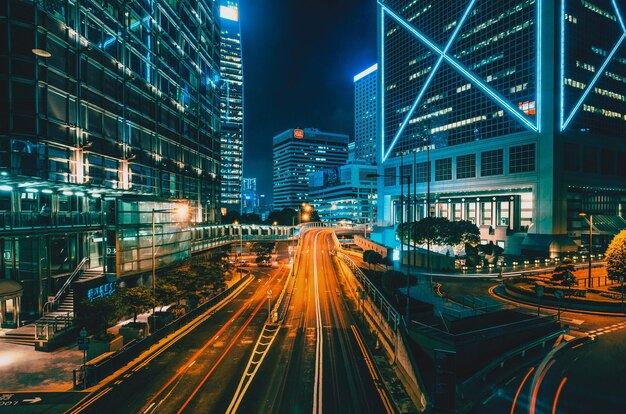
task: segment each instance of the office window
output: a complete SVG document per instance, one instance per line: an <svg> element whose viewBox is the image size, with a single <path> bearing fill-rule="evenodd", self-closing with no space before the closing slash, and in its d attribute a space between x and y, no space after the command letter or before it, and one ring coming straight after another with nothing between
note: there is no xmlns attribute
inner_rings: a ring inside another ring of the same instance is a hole
<svg viewBox="0 0 626 414"><path fill-rule="evenodd" d="M528 172L535 171L535 144L528 144L526 145L511 147L509 151L509 173L515 173Z"/></svg>
<svg viewBox="0 0 626 414"><path fill-rule="evenodd" d="M413 183L412 182L413 165L402 165L400 169L401 173L399 174L402 176L401 180L401 184Z"/></svg>
<svg viewBox="0 0 626 414"><path fill-rule="evenodd" d="M428 182L428 171L430 166L430 162L422 162L416 164L415 175L415 179L417 183L423 183Z"/></svg>
<svg viewBox="0 0 626 414"><path fill-rule="evenodd" d="M443 181L452 179L452 158L444 158L446 159L435 160L435 181Z"/></svg>
<svg viewBox="0 0 626 414"><path fill-rule="evenodd" d="M384 185L387 186L392 186L396 185L396 167L391 167L389 168L385 168L384 173Z"/></svg>
<svg viewBox="0 0 626 414"><path fill-rule="evenodd" d="M481 153L481 176L486 176L503 175L503 152L502 148L497 150L487 151Z"/></svg>
<svg viewBox="0 0 626 414"><path fill-rule="evenodd" d="M456 169L456 179L471 178L476 177L476 154L468 154L468 155L457 156Z"/></svg>

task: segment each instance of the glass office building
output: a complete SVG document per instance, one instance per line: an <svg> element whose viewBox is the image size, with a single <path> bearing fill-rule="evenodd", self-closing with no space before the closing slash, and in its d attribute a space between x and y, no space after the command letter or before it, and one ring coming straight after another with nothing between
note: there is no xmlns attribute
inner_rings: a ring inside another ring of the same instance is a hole
<svg viewBox="0 0 626 414"><path fill-rule="evenodd" d="M309 202L309 175L314 172L329 168L338 167L345 164L348 158L348 143L349 139L347 135L323 132L312 128L304 129L289 129L273 137L273 209L280 210L287 208L298 209L303 202Z"/></svg>
<svg viewBox="0 0 626 414"><path fill-rule="evenodd" d="M185 2L158 0L132 2L55 0L42 2L12 0L0 5L0 232L0 280L18 281L23 287L21 315L30 320L40 314L47 297L53 296L67 276L87 257L86 269L118 278L141 274L146 268L146 239L152 209L161 210L162 203L188 203L193 221L213 221L219 210L219 91L220 29L217 4L212 1ZM132 216L136 229L121 229L130 223L114 221L125 215L128 197L134 197L135 209L145 214ZM157 215L158 243L171 237L165 213ZM185 250L187 235L176 241Z"/></svg>
<svg viewBox="0 0 626 414"><path fill-rule="evenodd" d="M377 63L366 69L354 76L354 115L355 119L354 132L354 158L358 160L363 160L370 164L376 164L377 158L376 146L377 126Z"/></svg>
<svg viewBox="0 0 626 414"><path fill-rule="evenodd" d="M469 220L480 226L483 242L494 241L511 253L530 252L549 254L574 250L588 235L589 222L578 213L594 214L594 228L594 244L605 244L610 236L626 225L626 171L621 161L626 157L626 104L626 31L623 12L626 3L615 0L521 0L444 2L428 0L390 0L378 2L378 42L379 150L380 198L379 221L388 225L397 223L403 210L417 220L428 215ZM409 177L401 181L418 190L411 200L400 201L400 176ZM431 209L427 211L429 194Z"/></svg>
<svg viewBox="0 0 626 414"><path fill-rule="evenodd" d="M221 73L220 96L220 113L222 125L221 130L221 177L222 181L221 192L221 203L223 210L240 212L242 199L243 147L243 74L241 34L238 10L238 1L223 0L220 7L221 25L221 58L220 69Z"/></svg>

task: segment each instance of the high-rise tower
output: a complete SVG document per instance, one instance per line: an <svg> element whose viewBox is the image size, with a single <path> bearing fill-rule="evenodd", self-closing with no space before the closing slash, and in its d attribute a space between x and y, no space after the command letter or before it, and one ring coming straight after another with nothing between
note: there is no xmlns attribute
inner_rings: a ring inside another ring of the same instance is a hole
<svg viewBox="0 0 626 414"><path fill-rule="evenodd" d="M238 0L222 0L220 8L221 26L221 45L220 49L221 61L220 65L221 77L220 95L221 137L221 176L222 182L221 203L223 211L241 211L243 160L243 70L241 36L238 7Z"/></svg>
<svg viewBox="0 0 626 414"><path fill-rule="evenodd" d="M626 225L626 163L619 161L626 158L626 32L623 0L512 0L490 1L378 0L379 173L385 176L379 180L379 221L389 224L430 216L472 221L481 228L481 239L500 244L511 253L522 251L546 254L577 249L577 244L588 239L589 222L578 213L594 214L594 244L605 244L611 235ZM417 191L412 200L400 202L401 184Z"/></svg>
<svg viewBox="0 0 626 414"><path fill-rule="evenodd" d="M354 76L354 114L355 118L354 133L354 142L355 144L354 155L356 159L364 160L371 164L376 164L376 158L377 110L377 63Z"/></svg>

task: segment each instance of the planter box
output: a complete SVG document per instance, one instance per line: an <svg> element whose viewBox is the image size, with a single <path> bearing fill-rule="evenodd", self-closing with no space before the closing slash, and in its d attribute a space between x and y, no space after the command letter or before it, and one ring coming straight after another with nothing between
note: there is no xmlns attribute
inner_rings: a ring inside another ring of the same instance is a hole
<svg viewBox="0 0 626 414"><path fill-rule="evenodd" d="M125 345L133 340L138 340L142 339L146 337L149 331L148 324L143 322L139 322L133 323L132 322L125 325L121 326L119 330L119 334L122 335L124 345Z"/></svg>
<svg viewBox="0 0 626 414"><path fill-rule="evenodd" d="M117 336L109 341L98 340L91 338L89 348L87 352L87 360L90 360L98 356L108 352L113 352L117 351L123 347L123 336Z"/></svg>
<svg viewBox="0 0 626 414"><path fill-rule="evenodd" d="M173 313L166 311L158 311L160 312L155 312L154 316L148 316L148 325L151 332L156 322L156 329L159 329L165 326L174 320L175 318Z"/></svg>

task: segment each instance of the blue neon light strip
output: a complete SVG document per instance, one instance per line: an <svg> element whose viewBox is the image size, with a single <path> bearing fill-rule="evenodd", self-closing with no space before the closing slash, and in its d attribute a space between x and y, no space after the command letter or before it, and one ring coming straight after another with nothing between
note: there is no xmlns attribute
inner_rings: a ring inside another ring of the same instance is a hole
<svg viewBox="0 0 626 414"><path fill-rule="evenodd" d="M542 67L542 57L541 53L542 49L542 32L543 28L542 13L542 0L538 0L537 3L536 9L537 29L536 42L537 78L536 100L535 104L536 112L536 128L537 132L541 132L542 97L542 78L543 74Z"/></svg>
<svg viewBox="0 0 626 414"><path fill-rule="evenodd" d="M565 122L561 127L561 130L564 130L570 122L589 93L593 88L598 79L603 73L605 69L608 64L612 59L614 55L617 51L626 37L626 33L623 33L613 49L603 64L597 72L590 84L586 88L583 94L579 100L576 104L568 117Z"/></svg>
<svg viewBox="0 0 626 414"><path fill-rule="evenodd" d="M442 50L425 35L418 30L387 6L383 4L379 0L378 3L385 12L410 33L449 64L477 88L487 95L503 109L515 117L529 129L535 132L538 132L538 127L530 121L521 110L513 105L496 91L477 77L468 69L455 59L447 54L447 49ZM397 135L387 152L383 154L383 161L386 160L397 140Z"/></svg>
<svg viewBox="0 0 626 414"><path fill-rule="evenodd" d="M383 161L387 159L403 131L413 115L415 110L422 99L427 89L443 60L444 56L448 51L452 44L455 40L468 15L475 5L476 0L471 0L470 4L469 4L458 23L457 26L449 39L443 51L432 70L427 79L424 83L408 113L401 124L391 144L388 152L383 154Z"/></svg>
<svg viewBox="0 0 626 414"><path fill-rule="evenodd" d="M560 45L561 49L561 65L560 69L561 73L560 80L560 122L561 130L563 130L564 118L564 93L565 65L565 0L561 0L561 40L560 38L561 43Z"/></svg>
<svg viewBox="0 0 626 414"><path fill-rule="evenodd" d="M592 89L599 78L604 72L606 67L610 62L615 54L626 38L626 27L615 0L612 0L616 15L623 32L621 36L608 56L592 80L585 89L584 92L565 121L566 122L561 121L561 131L567 127ZM564 28L565 24L564 19L564 4L565 0L563 0L562 7L562 21L561 58L562 62L561 85L561 120L564 115L564 85L563 87L565 73L564 72L564 50L565 46L564 35Z"/></svg>
<svg viewBox="0 0 626 414"><path fill-rule="evenodd" d="M626 27L623 20L622 16L619 10L615 0L612 1L618 19L623 31L626 33Z"/></svg>
<svg viewBox="0 0 626 414"><path fill-rule="evenodd" d="M380 141L381 155L385 153L385 110L384 106L385 98L385 86L384 55L385 51L384 46L385 29L384 18L384 8L381 6L380 15L381 37L380 42L381 54L382 58L380 62L380 69L378 75L379 76L377 86L380 92L380 101L378 104L380 107L380 112L381 116L378 121L380 128ZM381 157L381 165L385 158Z"/></svg>

